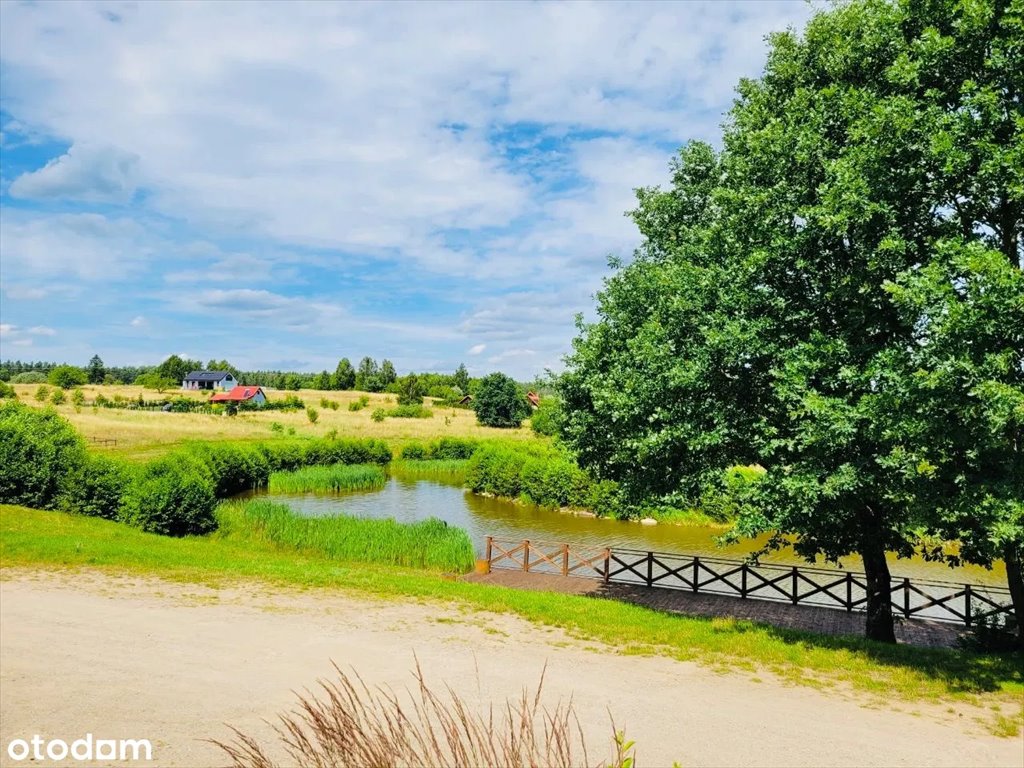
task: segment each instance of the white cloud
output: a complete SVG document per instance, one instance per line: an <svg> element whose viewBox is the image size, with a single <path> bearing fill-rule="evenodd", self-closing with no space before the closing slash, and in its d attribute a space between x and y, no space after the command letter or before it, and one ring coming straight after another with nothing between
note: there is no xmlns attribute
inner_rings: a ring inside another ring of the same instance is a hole
<svg viewBox="0 0 1024 768"><path fill-rule="evenodd" d="M474 356L480 355L486 348L486 344L476 344L468 349L467 354Z"/></svg>
<svg viewBox="0 0 1024 768"><path fill-rule="evenodd" d="M13 197L36 199L70 199L92 202L126 202L131 199L137 186L139 156L108 146L92 146L75 144L63 155L51 161L41 169L21 175L10 184L9 192Z"/></svg>
<svg viewBox="0 0 1024 768"><path fill-rule="evenodd" d="M8 323L0 323L0 338L6 337L12 335L16 330L16 326Z"/></svg>
<svg viewBox="0 0 1024 768"><path fill-rule="evenodd" d="M52 328L45 326L35 326L28 329L28 333L32 335L47 336L54 336L57 332Z"/></svg>
<svg viewBox="0 0 1024 768"><path fill-rule="evenodd" d="M146 317L139 315L133 318L129 323L130 326L135 328L144 327L147 323Z"/></svg>

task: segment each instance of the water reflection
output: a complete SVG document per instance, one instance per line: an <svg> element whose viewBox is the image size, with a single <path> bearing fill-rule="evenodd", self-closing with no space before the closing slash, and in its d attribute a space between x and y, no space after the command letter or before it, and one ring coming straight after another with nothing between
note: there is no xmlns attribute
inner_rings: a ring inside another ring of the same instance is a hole
<svg viewBox="0 0 1024 768"><path fill-rule="evenodd" d="M757 548L759 542L747 541L725 547L719 546L716 540L719 531L693 526L669 525L645 526L632 522L578 517L495 498L480 496L437 479L428 480L391 477L383 490L337 494L275 494L273 498L287 504L298 514L306 516L328 516L340 514L364 517L391 518L401 522L412 522L434 516L468 531L478 554L482 554L485 536L490 535L506 539L636 549L736 558L745 556ZM916 558L909 560L892 558L890 567L894 576L999 585L1005 585L1005 572L1000 567L991 571L973 566L955 569ZM789 549L772 554L763 561L785 564L806 564ZM843 568L861 570L859 558L850 557L843 560Z"/></svg>

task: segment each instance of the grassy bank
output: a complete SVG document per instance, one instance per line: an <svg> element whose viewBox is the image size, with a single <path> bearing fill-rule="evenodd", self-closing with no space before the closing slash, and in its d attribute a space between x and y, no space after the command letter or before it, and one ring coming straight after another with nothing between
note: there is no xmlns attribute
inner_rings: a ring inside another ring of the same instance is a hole
<svg viewBox="0 0 1024 768"><path fill-rule="evenodd" d="M435 519L405 524L388 519L371 519L342 516L323 518L296 517L287 506L266 500L223 503L216 512L218 524L217 538L272 545L281 550L293 550L332 560L373 563L463 573L473 567L473 547L466 532Z"/></svg>
<svg viewBox="0 0 1024 768"><path fill-rule="evenodd" d="M513 590L463 582L421 571L336 560L257 536L224 534L176 539L149 534L108 521L0 505L0 562L5 566L89 567L151 574L165 578L210 583L260 580L271 584L342 589L355 593L397 599L425 598L459 602L473 609L512 613L539 624L558 627L592 643L601 652L655 654L719 667L772 673L795 683L868 692L888 701L967 701L992 707L1004 706L1015 718L1024 689L1024 662L1018 657L988 657L960 651L886 646L855 638L823 637L741 621L680 617L608 600Z"/></svg>
<svg viewBox="0 0 1024 768"><path fill-rule="evenodd" d="M310 466L288 472L274 472L269 476L268 490L273 493L336 492L381 489L386 484L387 476L383 468L376 465L350 465L339 464L324 466Z"/></svg>

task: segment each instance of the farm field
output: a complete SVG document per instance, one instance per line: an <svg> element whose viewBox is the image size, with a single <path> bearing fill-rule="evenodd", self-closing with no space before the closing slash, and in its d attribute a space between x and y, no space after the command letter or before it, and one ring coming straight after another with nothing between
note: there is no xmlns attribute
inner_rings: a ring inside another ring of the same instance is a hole
<svg viewBox="0 0 1024 768"><path fill-rule="evenodd" d="M269 400L279 400L293 394L320 413L317 422L312 425L304 411L243 411L234 416L104 408L93 408L91 404L99 394L112 399L116 394L131 401L141 396L149 402L168 395L204 401L208 395L171 389L163 394L138 386L122 385L87 385L82 387L86 404L76 409L70 400L60 405L39 402L34 398L39 384L22 384L13 386L20 401L32 407L51 407L71 422L88 442L115 440L117 445L95 444L96 451L113 453L132 460L147 460L162 455L185 440L251 440L268 441L294 430L295 436L321 437L335 429L340 436L385 439L396 449L410 440L427 440L443 436L524 440L538 440L526 421L520 429L498 429L480 426L472 410L428 405L434 413L430 418L389 418L377 423L370 417L375 408L394 408L394 395L353 391L330 391L302 390L298 392L264 389ZM369 397L369 405L357 411L350 411L348 405L361 397ZM338 404L338 410L321 407L321 398ZM279 432L272 428L275 423L281 426Z"/></svg>

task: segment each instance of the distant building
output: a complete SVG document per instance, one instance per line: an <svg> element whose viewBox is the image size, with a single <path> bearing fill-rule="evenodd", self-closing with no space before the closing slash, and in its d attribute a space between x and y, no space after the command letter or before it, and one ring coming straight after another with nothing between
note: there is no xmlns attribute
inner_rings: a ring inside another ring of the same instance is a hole
<svg viewBox="0 0 1024 768"><path fill-rule="evenodd" d="M267 399L261 387L253 386L236 386L228 392L220 392L214 395L210 399L210 403L238 403L247 402L260 405L266 403Z"/></svg>
<svg viewBox="0 0 1024 768"><path fill-rule="evenodd" d="M540 403L540 396L536 393L532 391L527 393L526 398L530 404L533 409L538 408Z"/></svg>
<svg viewBox="0 0 1024 768"><path fill-rule="evenodd" d="M459 405L470 405L473 399L472 395L468 394L464 396L459 400Z"/></svg>
<svg viewBox="0 0 1024 768"><path fill-rule="evenodd" d="M187 374L182 384L183 389L192 391L203 390L217 390L226 391L236 387L239 383L230 372L222 371L194 371Z"/></svg>

